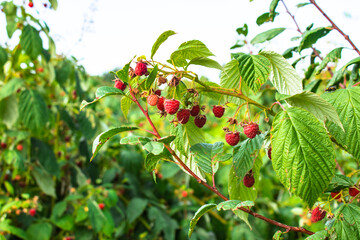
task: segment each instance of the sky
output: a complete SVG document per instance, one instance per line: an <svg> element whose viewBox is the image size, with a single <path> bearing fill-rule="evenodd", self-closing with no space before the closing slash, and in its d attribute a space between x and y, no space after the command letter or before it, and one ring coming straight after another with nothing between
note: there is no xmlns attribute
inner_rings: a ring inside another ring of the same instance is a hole
<svg viewBox="0 0 360 240"><path fill-rule="evenodd" d="M247 38L249 41L259 33L272 28L281 27L289 28L270 42L264 43L252 49L256 54L260 49L271 50L282 53L289 47L297 46L295 42L288 41L291 37L300 35L296 32L296 28L280 1L277 11L281 14L275 18L275 23L267 23L258 27L255 22L258 16L268 11L271 0L217 0L189 0L175 1L171 0L135 1L113 0L60 0L57 11L46 9L41 5L46 0L33 0L35 8L28 10L33 14L40 17L49 25L51 34L56 42L57 52L66 55L76 57L89 73L95 75L104 73L124 65L135 55L139 56L144 55L149 57L152 45L160 34L167 30L174 30L177 34L169 38L160 48L155 56L154 60L166 61L170 55L183 42L196 39L202 41L215 55L214 59L223 65L230 60L230 48L239 38L235 29L247 23L249 27L249 34ZM360 5L360 0L343 0L340 5L338 0L316 0L323 9L345 33L349 34L356 46L360 47L360 33L357 26L360 26L360 16L358 12ZM300 8L296 8L295 4L307 1L284 0L290 10L295 16L302 31L314 21L314 27L329 26L327 20L311 5ZM326 37L317 42L323 56L333 48L341 46L351 47L338 33L333 31ZM218 81L219 71L195 66L192 70L213 80ZM343 63L358 56L353 51L347 50L343 52ZM0 28L0 44L3 45L6 40L5 29ZM0 15L0 27L5 23L5 17ZM15 2L23 3L23 0L15 0Z"/></svg>

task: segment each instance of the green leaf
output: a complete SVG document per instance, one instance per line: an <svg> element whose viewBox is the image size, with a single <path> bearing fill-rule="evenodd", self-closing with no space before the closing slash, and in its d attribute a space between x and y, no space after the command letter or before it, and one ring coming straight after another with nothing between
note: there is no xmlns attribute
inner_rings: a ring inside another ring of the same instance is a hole
<svg viewBox="0 0 360 240"><path fill-rule="evenodd" d="M150 138L146 137L130 135L130 136L125 137L120 140L120 144L130 144L132 145L141 144L144 150L148 151L149 153L153 153L154 155L158 155L162 153L164 148L164 147L163 143L159 142L156 141Z"/></svg>
<svg viewBox="0 0 360 240"><path fill-rule="evenodd" d="M356 57L358 58L355 58L350 61L346 64L344 66L342 69L346 69L347 67L351 65L360 63L360 57Z"/></svg>
<svg viewBox="0 0 360 240"><path fill-rule="evenodd" d="M272 71L270 75L270 80L279 93L284 94L292 95L297 94L302 92L302 80L296 71L286 60L283 56L272 51L263 51L259 53L259 54L267 58L270 62L272 67Z"/></svg>
<svg viewBox="0 0 360 240"><path fill-rule="evenodd" d="M122 132L135 130L139 128L136 127L117 127L105 131L98 135L93 142L93 146L92 151L93 154L90 160L91 162L96 155L101 148L109 139L118 134Z"/></svg>
<svg viewBox="0 0 360 240"><path fill-rule="evenodd" d="M158 71L158 65L155 65L155 66L149 75L145 82L145 90L146 90L150 89L152 85L156 78Z"/></svg>
<svg viewBox="0 0 360 240"><path fill-rule="evenodd" d="M300 108L292 107L277 114L273 122L272 135L272 163L275 171L281 182L289 191L294 193L301 198L311 207L326 188L334 175L335 168L335 164L334 160L335 156L334 150L331 142L321 122L308 112Z"/></svg>
<svg viewBox="0 0 360 240"><path fill-rule="evenodd" d="M190 222L190 225L188 233L188 237L191 238L192 234L197 223L202 216L209 211L215 208L216 208L217 205L213 203L209 203L211 204L206 204L200 207L196 212Z"/></svg>
<svg viewBox="0 0 360 240"><path fill-rule="evenodd" d="M206 57L198 57L193 59L187 64L188 65L184 68L187 69L191 64L196 65L205 66L205 67L217 69L222 71L223 69L221 65L217 62L214 60L210 59Z"/></svg>
<svg viewBox="0 0 360 240"><path fill-rule="evenodd" d="M336 110L339 116L345 130L345 132L338 126L332 123L328 122L327 127L332 136L334 136L337 142L340 144L350 153L357 159L360 160L360 141L357 140L360 138L360 87L352 87L354 88L342 89L337 90L334 92L326 92L321 96L332 105Z"/></svg>
<svg viewBox="0 0 360 240"><path fill-rule="evenodd" d="M13 78L1 87L0 92L0 100L1 100L8 97L14 93L20 88L24 86L24 80L19 78Z"/></svg>
<svg viewBox="0 0 360 240"><path fill-rule="evenodd" d="M21 47L25 50L26 54L33 60L37 58L37 56L41 54L43 50L42 44L42 40L40 36L38 31L33 27L30 25L26 25L23 29L20 38L20 43Z"/></svg>
<svg viewBox="0 0 360 240"><path fill-rule="evenodd" d="M300 3L296 5L298 9L299 8L303 7L312 3L309 2L306 2L304 3Z"/></svg>
<svg viewBox="0 0 360 240"><path fill-rule="evenodd" d="M326 192L337 192L343 189L350 187L354 185L354 182L348 177L344 175L336 174L335 175L332 179L327 189L326 188Z"/></svg>
<svg viewBox="0 0 360 240"><path fill-rule="evenodd" d="M35 138L31 138L31 160L34 162L39 162L47 172L57 177L58 179L60 176L60 168L57 161L56 157L52 149L49 145L44 142L40 140Z"/></svg>
<svg viewBox="0 0 360 240"><path fill-rule="evenodd" d="M328 120L336 124L343 130L343 127L339 117L335 109L330 103L326 101L318 95L314 93L305 91L301 93L293 95L283 99L283 100L287 100L285 101L292 106L300 107L308 111L314 115L317 118L322 121L324 121Z"/></svg>
<svg viewBox="0 0 360 240"><path fill-rule="evenodd" d="M67 87L65 87L74 69L73 64L70 60L66 59L65 60L60 63L60 64L56 66L55 70L56 80L64 90Z"/></svg>
<svg viewBox="0 0 360 240"><path fill-rule="evenodd" d="M151 138L147 137L133 135L129 135L121 139L120 140L120 144L126 144L135 145L140 144L144 145L150 141L151 141Z"/></svg>
<svg viewBox="0 0 360 240"><path fill-rule="evenodd" d="M159 139L157 139L157 142L166 144L167 145L168 145L175 140L176 136L170 135L171 136L166 136Z"/></svg>
<svg viewBox="0 0 360 240"><path fill-rule="evenodd" d="M0 100L0 119L1 119L3 124L4 124L9 128L10 128L16 123L19 116L18 105L17 98L16 94L13 94L8 97L2 100Z"/></svg>
<svg viewBox="0 0 360 240"><path fill-rule="evenodd" d="M53 228L51 224L46 222L38 222L40 223L33 224L27 229L26 233L28 237L29 240L50 240Z"/></svg>
<svg viewBox="0 0 360 240"><path fill-rule="evenodd" d="M319 231L312 235L308 236L305 240L326 240L328 236L328 234L327 230L322 230L320 231Z"/></svg>
<svg viewBox="0 0 360 240"><path fill-rule="evenodd" d="M281 240L282 239L281 235L284 233L280 230L278 230L273 236L272 240Z"/></svg>
<svg viewBox="0 0 360 240"><path fill-rule="evenodd" d="M143 212L145 209L148 203L148 200L139 198L133 198L129 203L126 209L126 213L128 220L130 224L134 222Z"/></svg>
<svg viewBox="0 0 360 240"><path fill-rule="evenodd" d="M262 84L266 82L271 71L271 63L266 57L258 55L251 55L240 53L236 60L239 62L239 67L240 75L242 79L246 84L248 86L255 92L257 92L260 88Z"/></svg>
<svg viewBox="0 0 360 240"><path fill-rule="evenodd" d="M116 72L116 75L119 76L117 77L123 81L123 82L128 83L129 79L129 74L130 64L132 60L130 62L125 65L122 69Z"/></svg>
<svg viewBox="0 0 360 240"><path fill-rule="evenodd" d="M124 95L124 92L114 87L104 86L99 88L98 88L95 95L96 95L96 97L92 102L88 102L84 100L82 102L80 106L80 110L83 110L87 105L100 101L102 98L113 95Z"/></svg>
<svg viewBox="0 0 360 240"><path fill-rule="evenodd" d="M279 13L273 12L274 13L267 12L265 13L264 13L257 18L256 23L259 27L260 26L265 23L268 22L273 21L275 16L279 15Z"/></svg>
<svg viewBox="0 0 360 240"><path fill-rule="evenodd" d="M175 31L169 30L164 32L158 37L158 38L154 44L153 44L151 52L151 59L153 59L153 57L162 43L166 41L168 38L169 37L177 33L173 32Z"/></svg>
<svg viewBox="0 0 360 240"><path fill-rule="evenodd" d="M230 200L222 202L217 205L217 209L218 211L222 210L226 211L227 210L236 210L243 207L250 207L254 206L254 202L252 201L247 201L233 200Z"/></svg>
<svg viewBox="0 0 360 240"><path fill-rule="evenodd" d="M233 165L235 170L236 176L242 179L246 174L248 172L252 169L257 155L262 146L263 145L266 134L260 134L255 137L256 138L251 139L249 138L244 141L238 146L233 149Z"/></svg>
<svg viewBox="0 0 360 240"><path fill-rule="evenodd" d="M57 0L49 0L49 1L51 5L50 7L55 10L57 10L58 5Z"/></svg>
<svg viewBox="0 0 360 240"><path fill-rule="evenodd" d="M341 58L341 54L344 47L334 48L330 53L329 52L326 56L322 61L318 68L317 67L316 74L318 74L326 67L329 62L335 62L339 59Z"/></svg>
<svg viewBox="0 0 360 240"><path fill-rule="evenodd" d="M278 5L279 1L280 0L272 0L272 2L270 4L269 11L271 12L275 12L276 9Z"/></svg>
<svg viewBox="0 0 360 240"><path fill-rule="evenodd" d="M2 69L2 68L7 61L8 59L8 54L6 50L2 47L0 45L0 69ZM0 92L1 93L1 89ZM0 95L1 97L1 94Z"/></svg>
<svg viewBox="0 0 360 240"><path fill-rule="evenodd" d="M55 183L51 175L44 170L38 167L35 167L31 172L33 175L38 185L43 193L45 193L45 194L53 197L56 198L55 189Z"/></svg>
<svg viewBox="0 0 360 240"><path fill-rule="evenodd" d="M20 118L26 127L30 129L34 133L38 135L44 132L46 124L49 118L48 113L48 109L46 104L43 98L37 91L33 90L25 90L21 92L19 100L19 108Z"/></svg>
<svg viewBox="0 0 360 240"><path fill-rule="evenodd" d="M194 156L197 165L205 172L209 174L213 174L217 171L214 171L218 162L222 155L224 144L223 142L217 142L213 144L201 143L199 143L192 146L191 146L190 150Z"/></svg>
<svg viewBox="0 0 360 240"><path fill-rule="evenodd" d="M102 229L105 223L106 219L104 215L96 202L92 200L88 200L87 203L89 211L89 217L91 225L95 231L95 232L99 233Z"/></svg>
<svg viewBox="0 0 360 240"><path fill-rule="evenodd" d="M332 29L331 27L318 27L320 28L316 28L309 31L307 31L302 35L302 39L299 45L299 52L307 48L311 48L313 44L314 44L318 41L317 40L327 35Z"/></svg>
<svg viewBox="0 0 360 240"><path fill-rule="evenodd" d="M296 52L298 48L299 47L293 47L286 49L282 55L285 59L292 58L293 56L293 52Z"/></svg>
<svg viewBox="0 0 360 240"><path fill-rule="evenodd" d="M274 38L285 30L285 28L274 28L261 33L257 35L251 40L251 44L255 44L262 43L266 41L268 41Z"/></svg>
<svg viewBox="0 0 360 240"><path fill-rule="evenodd" d="M336 213L334 227L329 231L333 230L337 240L355 240L360 239L360 207L355 205L356 204L347 204L341 206Z"/></svg>
<svg viewBox="0 0 360 240"><path fill-rule="evenodd" d="M76 223L78 223L87 219L88 217L88 212L86 211L85 210L83 207L79 207L76 212L75 224Z"/></svg>
<svg viewBox="0 0 360 240"><path fill-rule="evenodd" d="M205 57L214 56L206 46L205 44L198 40L193 40L186 42L182 43L176 51L171 54L170 59L174 62L175 66L181 67L185 67L187 65L187 61L185 60L191 60L198 57Z"/></svg>
<svg viewBox="0 0 360 240"><path fill-rule="evenodd" d="M244 35L246 37L248 33L248 25L246 24L243 25L245 26L237 28L236 31L238 34L239 35Z"/></svg>
<svg viewBox="0 0 360 240"><path fill-rule="evenodd" d="M236 59L232 60L225 65L221 74L220 81L220 83L221 87L231 89L239 89L240 77L239 63Z"/></svg>
<svg viewBox="0 0 360 240"><path fill-rule="evenodd" d="M132 100L127 97L123 97L121 100L121 109L126 120L128 120L128 115L131 105L133 102Z"/></svg>
<svg viewBox="0 0 360 240"><path fill-rule="evenodd" d="M24 230L21 229L14 226L10 225L10 221L7 221L6 219L2 219L4 220L0 221L0 231L10 233L12 235L19 237L19 238L27 240L27 236Z"/></svg>
<svg viewBox="0 0 360 240"><path fill-rule="evenodd" d="M173 144L180 153L185 156L187 155L187 152L185 148L184 136L184 132L183 127L182 125L177 125L176 127L172 127L170 133L172 135L176 136L176 138L174 140Z"/></svg>
<svg viewBox="0 0 360 240"><path fill-rule="evenodd" d="M106 210L103 212L106 220L105 219L105 223L103 229L104 234L109 237L112 237L113 234L115 229L115 225L113 217L110 211Z"/></svg>
<svg viewBox="0 0 360 240"><path fill-rule="evenodd" d="M145 166L146 170L150 172L156 169L156 168L158 161L163 160L168 160L172 161L171 155L169 156L170 153L166 153L167 150L164 149L164 152L161 153L157 155L152 154L154 153L149 153L146 158L145 161Z"/></svg>

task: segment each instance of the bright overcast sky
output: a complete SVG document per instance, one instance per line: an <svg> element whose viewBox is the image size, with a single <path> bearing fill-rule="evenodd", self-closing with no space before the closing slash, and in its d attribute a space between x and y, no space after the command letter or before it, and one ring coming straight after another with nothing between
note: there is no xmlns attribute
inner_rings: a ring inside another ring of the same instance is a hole
<svg viewBox="0 0 360 240"><path fill-rule="evenodd" d="M222 65L230 60L230 48L238 38L235 30L246 22L249 26L249 33L248 40L252 39L255 35L265 30L277 27L285 27L289 28L270 43L261 44L260 47L281 53L289 47L296 45L288 40L293 36L297 36L294 23L286 13L281 1L277 9L280 14L273 23L267 23L258 27L255 22L257 17L263 13L268 11L271 0L226 0L185 0L181 1L161 0L146 1L142 0L132 1L110 0L58 0L59 6L57 11L44 9L42 5L44 1L34 0L34 9L30 10L32 14L37 14L48 23L52 35L56 43L58 53L75 56L90 74L100 74L121 66L128 62L135 55L145 55L149 57L152 45L160 34L168 29L179 33L169 38L162 46L154 58L163 61L167 60L172 52L184 41L196 39L203 41L215 55L215 59ZM360 5L360 0L317 0L317 2L344 32L349 34L354 43L360 48L360 17L359 13ZM296 17L302 31L314 21L314 27L329 26L329 22L311 5L298 9L294 5L305 1L284 0L290 10ZM335 46L351 47L337 32L333 31L318 43L324 55ZM217 78L219 70L210 70L199 67L194 68L201 75L205 75L211 78ZM350 51L343 51L343 58L349 60L358 55ZM3 45L6 38L4 27L0 28L0 44ZM0 26L6 23L3 13L0 18ZM21 4L21 0L15 0ZM253 50L257 52L261 48Z"/></svg>

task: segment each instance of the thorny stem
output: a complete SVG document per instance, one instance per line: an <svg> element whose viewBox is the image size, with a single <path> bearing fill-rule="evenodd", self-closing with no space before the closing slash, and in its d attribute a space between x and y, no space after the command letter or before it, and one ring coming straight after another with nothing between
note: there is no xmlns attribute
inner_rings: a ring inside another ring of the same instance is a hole
<svg viewBox="0 0 360 240"><path fill-rule="evenodd" d="M322 14L331 24L333 28L337 30L350 44L356 52L360 55L360 51L351 40L349 36L350 35L347 35L337 26L323 10L319 7L315 1L316 0L309 0L309 2L313 4Z"/></svg>
<svg viewBox="0 0 360 240"><path fill-rule="evenodd" d="M187 172L196 179L199 184L201 184L217 195L222 199L225 201L230 200L222 194L216 187L212 186L211 186L204 181L185 165L183 161L182 161L171 147L166 144L163 145L167 148L170 153L176 160L181 166ZM263 220L269 223L285 229L286 229L287 233L289 231L301 232L310 235L314 234L314 232L312 232L304 228L300 227L295 227L284 224L268 218L264 216L254 212L247 208L242 207L238 209L241 210L255 217ZM161 138L160 134L159 134L157 129L154 125L147 111L146 112L138 101L132 90L131 86L129 84L130 91L129 91L132 97L132 99L140 109L141 110L148 121L152 128L154 133L153 135L157 137L157 138Z"/></svg>

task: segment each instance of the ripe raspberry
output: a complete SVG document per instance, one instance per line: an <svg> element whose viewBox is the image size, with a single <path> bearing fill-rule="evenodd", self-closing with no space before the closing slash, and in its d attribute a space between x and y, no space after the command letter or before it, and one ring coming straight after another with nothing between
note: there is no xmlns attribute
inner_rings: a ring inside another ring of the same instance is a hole
<svg viewBox="0 0 360 240"><path fill-rule="evenodd" d="M349 195L353 197L359 194L360 191L356 188L354 187L350 187L349 190Z"/></svg>
<svg viewBox="0 0 360 240"><path fill-rule="evenodd" d="M18 151L22 151L23 150L23 146L20 144L16 146L16 148Z"/></svg>
<svg viewBox="0 0 360 240"><path fill-rule="evenodd" d="M178 111L180 103L178 100L174 99L166 99L164 103L164 107L166 112L171 115L173 115Z"/></svg>
<svg viewBox="0 0 360 240"><path fill-rule="evenodd" d="M190 112L191 116L192 116L196 117L200 112L200 106L199 105L195 105L191 108Z"/></svg>
<svg viewBox="0 0 360 240"><path fill-rule="evenodd" d="M331 197L335 199L340 199L341 197L341 196L340 192L331 192Z"/></svg>
<svg viewBox="0 0 360 240"><path fill-rule="evenodd" d="M177 118L179 123L182 124L186 124L188 122L190 115L190 110L188 109L181 109L181 110L177 112Z"/></svg>
<svg viewBox="0 0 360 240"><path fill-rule="evenodd" d="M1 143L1 147L2 149L6 149L7 145L6 143L2 142Z"/></svg>
<svg viewBox="0 0 360 240"><path fill-rule="evenodd" d="M271 160L271 157L272 147L270 147L267 152L267 154L270 160Z"/></svg>
<svg viewBox="0 0 360 240"><path fill-rule="evenodd" d="M237 145L240 139L240 137L239 132L228 132L227 134L226 132L225 138L226 142L230 145L233 146Z"/></svg>
<svg viewBox="0 0 360 240"><path fill-rule="evenodd" d="M103 203L99 203L98 205L101 210L103 210L105 208L105 204Z"/></svg>
<svg viewBox="0 0 360 240"><path fill-rule="evenodd" d="M142 62L138 62L135 68L135 73L137 76L141 76L147 73L147 66L146 64Z"/></svg>
<svg viewBox="0 0 360 240"><path fill-rule="evenodd" d="M47 3L44 3L43 5L46 9L47 7Z"/></svg>
<svg viewBox="0 0 360 240"><path fill-rule="evenodd" d="M259 128L258 124L254 123L251 123L247 125L243 128L244 133L247 137L252 139L253 138L258 134Z"/></svg>
<svg viewBox="0 0 360 240"><path fill-rule="evenodd" d="M31 9L34 5L33 2L29 2L28 5Z"/></svg>
<svg viewBox="0 0 360 240"><path fill-rule="evenodd" d="M37 72L41 73L44 72L44 68L42 67L38 67L37 70Z"/></svg>
<svg viewBox="0 0 360 240"><path fill-rule="evenodd" d="M126 89L126 84L121 80L115 80L115 82L114 87L123 91Z"/></svg>
<svg viewBox="0 0 360 240"><path fill-rule="evenodd" d="M34 216L35 216L36 212L36 210L37 209L33 208L29 210L29 215Z"/></svg>
<svg viewBox="0 0 360 240"><path fill-rule="evenodd" d="M223 106L219 105L214 105L212 109L213 113L214 113L215 117L220 118L224 115L225 109Z"/></svg>
<svg viewBox="0 0 360 240"><path fill-rule="evenodd" d="M164 97L160 97L158 100L157 105L158 110L163 111L165 110L164 105L165 98Z"/></svg>
<svg viewBox="0 0 360 240"><path fill-rule="evenodd" d="M162 90L158 89L157 90L156 89L154 93L159 96L161 96L161 91Z"/></svg>
<svg viewBox="0 0 360 240"><path fill-rule="evenodd" d="M194 121L195 125L199 128L202 128L205 124L207 119L205 115L199 115L195 117Z"/></svg>
<svg viewBox="0 0 360 240"><path fill-rule="evenodd" d="M252 173L249 173L245 175L243 179L243 181L244 185L248 188L252 187L254 185L255 181L254 177Z"/></svg>
<svg viewBox="0 0 360 240"><path fill-rule="evenodd" d="M188 196L188 192L184 190L185 191L182 191L181 195L182 193L182 197L186 198Z"/></svg>
<svg viewBox="0 0 360 240"><path fill-rule="evenodd" d="M321 209L318 207L314 208L311 214L311 221L314 223L319 221L323 219L326 215L326 211L322 209Z"/></svg>
<svg viewBox="0 0 360 240"><path fill-rule="evenodd" d="M157 95L153 94L152 94L148 96L147 99L147 103L152 106L158 105L157 104L159 97Z"/></svg>

